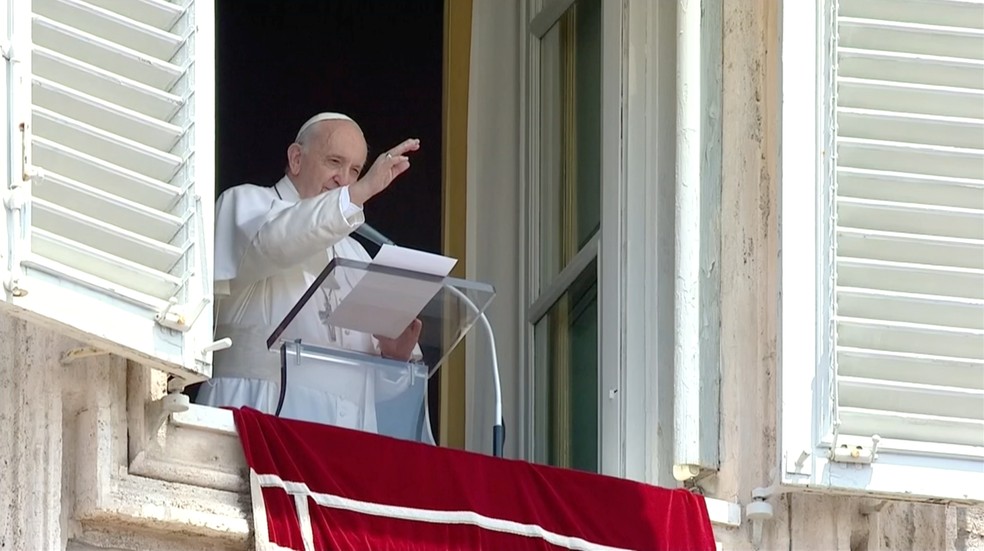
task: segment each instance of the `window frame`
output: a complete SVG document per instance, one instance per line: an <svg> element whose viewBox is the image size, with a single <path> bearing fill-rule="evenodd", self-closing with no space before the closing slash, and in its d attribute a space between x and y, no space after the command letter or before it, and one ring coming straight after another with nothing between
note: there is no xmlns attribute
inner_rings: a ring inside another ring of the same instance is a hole
<svg viewBox="0 0 984 551"><path fill-rule="evenodd" d="M624 473L621 445L622 403L618 394L621 377L620 285L620 201L622 196L621 139L622 25L625 2L602 2L602 64L601 207L599 229L547 286L541 288L539 268L540 252L538 245L540 172L539 158L540 130L540 40L573 4L576 0L526 0L521 13L525 15L526 47L526 85L523 96L526 113L526 184L522 192L526 201L525 218L526 238L523 305L524 341L522 377L524 382L525 438L524 446L530 459L538 455L535 426L536 399L534 327L541 318L592 261L597 261L599 324L598 467L600 473L618 475ZM614 251L606 255L603 250Z"/></svg>
<svg viewBox="0 0 984 551"><path fill-rule="evenodd" d="M834 139L832 64L836 1L816 0L814 4L785 1L782 12L782 68L780 224L780 310L779 443L777 460L783 485L801 489L860 493L927 501L975 502L984 496L968 494L968 489L984 488L984 460L957 456L951 445L900 445L887 440L878 443L876 460L867 465L832 461L827 456L834 443L835 400L831 390L835 382L832 341L829 337L833 313L833 276L830 266L834 251L827 218L833 215L833 189L831 185ZM871 451L873 441L840 436L836 445L847 444ZM810 185L811 193L796 192L805 184Z"/></svg>
<svg viewBox="0 0 984 551"><path fill-rule="evenodd" d="M602 17L603 50L601 227L596 235L598 252L583 262L597 258L599 294L599 472L669 487L677 485L672 473L673 435L661 429L673 415L674 210L675 176L676 15L674 6L642 0L604 1ZM540 171L533 161L538 158L539 130L539 63L537 33L544 34L574 0L524 0L521 27L526 33L525 84L523 95L525 154L522 220L528 246L522 267L522 377L525 457L534 457L533 328L527 315L531 306L550 307L533 300L532 291L538 285L534 234L538 205L535 191Z"/></svg>

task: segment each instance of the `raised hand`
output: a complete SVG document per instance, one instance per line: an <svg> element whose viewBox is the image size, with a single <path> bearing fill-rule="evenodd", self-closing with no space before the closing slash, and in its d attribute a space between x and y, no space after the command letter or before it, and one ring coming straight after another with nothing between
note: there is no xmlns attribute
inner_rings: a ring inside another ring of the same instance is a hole
<svg viewBox="0 0 984 551"><path fill-rule="evenodd" d="M410 168L410 162L407 153L418 150L420 146L420 140L413 138L405 141L379 155L370 168L362 178L349 187L350 198L352 202L361 206L372 197L386 189L394 179Z"/></svg>

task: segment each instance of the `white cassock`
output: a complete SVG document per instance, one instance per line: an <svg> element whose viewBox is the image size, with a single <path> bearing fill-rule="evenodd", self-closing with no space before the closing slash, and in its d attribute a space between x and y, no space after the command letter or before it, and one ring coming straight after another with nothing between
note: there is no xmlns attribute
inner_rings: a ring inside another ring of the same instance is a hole
<svg viewBox="0 0 984 551"><path fill-rule="evenodd" d="M338 188L301 201L292 182L285 176L273 188L241 184L222 193L216 204L215 265L216 323L215 338L231 337L232 348L213 353L213 379L201 386L197 403L214 406L248 407L275 414L280 395L280 352L267 350L266 340L334 256L369 262L370 256L349 234L365 221L361 208L350 202L347 188ZM409 374L392 375L357 366L292 365L288 366L288 386L280 416L376 432L377 424L375 403L397 396L409 386ZM340 288L315 294L294 320L286 337L321 344L334 339L333 346L378 355L378 341L369 334L327 327L320 317L329 305L334 308L349 289L344 281L338 281Z"/></svg>

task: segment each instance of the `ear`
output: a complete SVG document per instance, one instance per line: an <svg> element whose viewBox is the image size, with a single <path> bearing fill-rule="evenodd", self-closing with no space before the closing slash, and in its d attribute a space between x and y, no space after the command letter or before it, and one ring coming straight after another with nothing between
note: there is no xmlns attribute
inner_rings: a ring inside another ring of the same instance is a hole
<svg viewBox="0 0 984 551"><path fill-rule="evenodd" d="M290 175L297 175L299 172L301 164L302 149L300 145L295 142L288 147L287 152L288 169Z"/></svg>

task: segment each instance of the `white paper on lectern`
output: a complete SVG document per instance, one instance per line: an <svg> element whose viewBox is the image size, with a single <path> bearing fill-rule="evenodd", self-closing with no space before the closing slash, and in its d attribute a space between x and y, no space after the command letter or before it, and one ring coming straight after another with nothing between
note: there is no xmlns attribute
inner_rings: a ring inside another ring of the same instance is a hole
<svg viewBox="0 0 984 551"><path fill-rule="evenodd" d="M398 337L442 288L441 281L423 281L370 271L360 272L360 276L351 289L331 315L329 321L334 326L362 332L394 338ZM456 259L422 251L387 245L383 246L372 263L379 265L416 271L440 277L446 277L457 261Z"/></svg>
<svg viewBox="0 0 984 551"><path fill-rule="evenodd" d="M390 245L383 245L373 260L373 264L409 270L442 277L446 277L456 264L457 259L432 253Z"/></svg>

